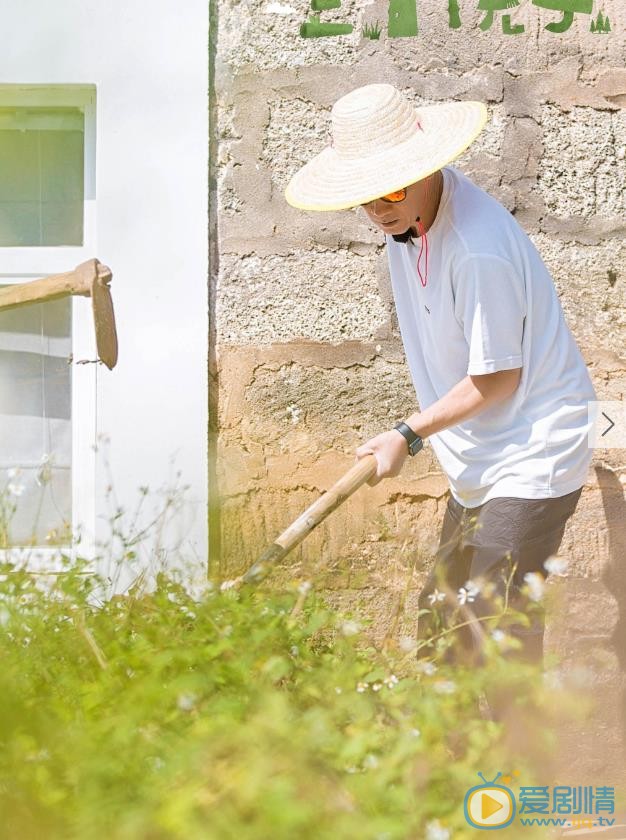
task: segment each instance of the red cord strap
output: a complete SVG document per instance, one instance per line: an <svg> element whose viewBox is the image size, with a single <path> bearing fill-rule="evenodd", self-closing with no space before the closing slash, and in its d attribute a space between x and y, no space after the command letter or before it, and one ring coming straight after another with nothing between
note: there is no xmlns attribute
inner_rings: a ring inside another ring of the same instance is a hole
<svg viewBox="0 0 626 840"><path fill-rule="evenodd" d="M428 246L426 234L423 224L419 218L417 221L418 228L420 232L420 251L417 262L417 270L419 278L423 287L426 287L427 283L428 259ZM420 262L425 245L425 276L423 279L420 268Z"/></svg>

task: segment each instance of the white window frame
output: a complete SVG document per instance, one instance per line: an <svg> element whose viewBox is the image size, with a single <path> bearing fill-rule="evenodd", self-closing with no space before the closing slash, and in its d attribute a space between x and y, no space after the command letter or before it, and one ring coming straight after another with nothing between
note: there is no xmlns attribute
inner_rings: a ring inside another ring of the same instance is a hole
<svg viewBox="0 0 626 840"><path fill-rule="evenodd" d="M71 296L72 352L73 356L71 402L72 444L72 545L45 547L17 547L0 550L0 559L19 564L25 563L33 570L53 572L61 567L57 561L61 552L75 561L78 556L93 560L95 555L96 511L96 412L97 364L75 364L80 359L96 360L97 354L90 298ZM0 285L25 282L49 275L70 271L81 263L97 256L96 193L96 85L0 84L0 106L33 107L78 107L84 112L84 205L82 246L0 246ZM80 545L75 541L80 533Z"/></svg>

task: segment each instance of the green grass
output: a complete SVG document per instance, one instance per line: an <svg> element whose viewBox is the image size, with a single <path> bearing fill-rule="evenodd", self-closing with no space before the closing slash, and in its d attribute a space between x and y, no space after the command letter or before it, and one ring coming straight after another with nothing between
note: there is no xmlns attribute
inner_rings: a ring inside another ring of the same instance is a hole
<svg viewBox="0 0 626 840"><path fill-rule="evenodd" d="M415 663L414 641L405 638L378 649L369 642L367 616L332 610L314 589L296 582L285 590L222 590L209 584L193 594L183 573L157 572L149 588L140 577L124 594L112 594L109 581L60 555L61 572L44 577L5 563L0 569L0 839L14 840L157 840L309 838L313 840L424 838L439 828L457 840L474 837L463 816L464 791L480 782L476 773L526 769L525 778L541 784L541 764L525 735L523 754L509 754L504 728L477 715L476 698L490 681L516 683L520 706L537 702L542 689L520 666L511 667L493 648L489 669L451 669L435 662L425 671ZM118 565L127 567L136 562L129 537L120 540ZM541 738L538 719L532 737Z"/></svg>
<svg viewBox="0 0 626 840"><path fill-rule="evenodd" d="M362 37L373 40L379 40L382 30L379 22L377 20L375 24L364 24L362 31Z"/></svg>

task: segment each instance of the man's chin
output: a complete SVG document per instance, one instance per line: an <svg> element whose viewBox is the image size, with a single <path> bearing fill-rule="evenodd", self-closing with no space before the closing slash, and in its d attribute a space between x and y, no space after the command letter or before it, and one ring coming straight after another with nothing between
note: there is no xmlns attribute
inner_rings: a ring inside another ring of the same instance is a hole
<svg viewBox="0 0 626 840"><path fill-rule="evenodd" d="M389 224L379 224L380 229L384 232L388 234L395 235L402 234L406 228L402 224L395 221Z"/></svg>

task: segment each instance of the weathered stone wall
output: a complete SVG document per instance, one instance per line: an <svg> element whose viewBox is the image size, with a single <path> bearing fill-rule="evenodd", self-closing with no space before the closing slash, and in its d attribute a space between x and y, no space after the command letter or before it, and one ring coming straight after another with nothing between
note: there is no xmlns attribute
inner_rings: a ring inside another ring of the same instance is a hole
<svg viewBox="0 0 626 840"><path fill-rule="evenodd" d="M461 5L462 28L449 29L446 2L419 2L419 36L396 39L364 40L359 35L363 22L387 21L387 2L352 0L325 17L355 23L355 34L339 38L301 39L297 30L309 11L306 0L223 2L219 3L214 80L216 143L212 291L214 415L221 514L222 553L212 572L227 576L244 569L275 536L352 465L356 446L415 411L416 405L393 308L382 239L360 211L320 214L297 211L286 204L282 193L290 175L329 141L329 110L336 99L358 85L384 80L401 88L418 105L450 99L478 99L487 103L490 119L480 138L454 164L500 201L523 225L551 270L568 320L591 371L599 399L624 399L626 390L626 247L625 240L626 129L625 6L621 0L600 7L611 19L611 34L592 35L588 15L577 15L570 30L561 36L545 31L545 24L561 16L528 3L507 12L526 29L520 36L503 35L498 11L492 28L482 33L476 3ZM626 452L598 451L577 512L568 526L561 553L571 562L568 575L552 584L565 594L559 616L548 629L548 643L569 662L576 679L604 699L591 724L574 732L563 745L565 763L571 758L570 784L615 779L624 763L626 640ZM339 604L364 604L374 618L378 638L391 627L402 604L400 627L414 631L416 595L433 559L448 488L429 446L397 477L360 490L288 557L289 574L313 580Z"/></svg>

